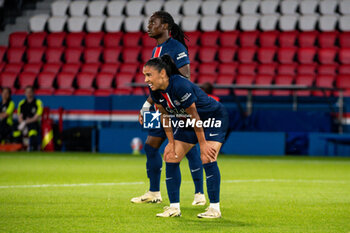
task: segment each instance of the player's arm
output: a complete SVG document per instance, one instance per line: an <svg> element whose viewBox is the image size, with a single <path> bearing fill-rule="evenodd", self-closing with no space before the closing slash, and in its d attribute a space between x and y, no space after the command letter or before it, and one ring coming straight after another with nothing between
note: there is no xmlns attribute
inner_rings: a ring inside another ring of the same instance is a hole
<svg viewBox="0 0 350 233"><path fill-rule="evenodd" d="M190 64L187 64L185 65L180 68L179 69L180 73L184 76L190 80Z"/></svg>
<svg viewBox="0 0 350 233"><path fill-rule="evenodd" d="M201 127L197 127L197 121L200 120L200 117L197 111L195 103L193 103L187 108L186 109L186 113L190 115L191 119L195 121L194 129L198 140L199 146L200 144L201 157L205 157L207 159L202 159L203 161L205 160L214 161L215 159L216 154L216 150L208 144L206 138L205 139L204 129Z"/></svg>
<svg viewBox="0 0 350 233"><path fill-rule="evenodd" d="M24 102L24 100L20 101L20 102L17 109L18 121L20 123L24 122L23 121L23 115L21 111L21 108Z"/></svg>
<svg viewBox="0 0 350 233"><path fill-rule="evenodd" d="M7 118L7 117L12 115L15 109L15 105L13 101L10 101L10 102L6 110L6 112L0 113L0 119L4 119Z"/></svg>
<svg viewBox="0 0 350 233"><path fill-rule="evenodd" d="M31 118L29 118L25 120L26 124L28 124L39 121L43 112L43 105L41 101L40 100L36 100L37 110L36 114Z"/></svg>
<svg viewBox="0 0 350 233"><path fill-rule="evenodd" d="M143 114L145 111L149 111L151 106L155 104L152 98L150 97L152 96L148 96L147 100L144 103L139 113L138 119L140 124L143 125Z"/></svg>

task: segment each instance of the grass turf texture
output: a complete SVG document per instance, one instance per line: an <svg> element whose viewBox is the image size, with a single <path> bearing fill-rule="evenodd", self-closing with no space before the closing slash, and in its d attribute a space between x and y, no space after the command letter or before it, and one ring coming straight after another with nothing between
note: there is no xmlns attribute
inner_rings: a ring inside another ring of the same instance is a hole
<svg viewBox="0 0 350 233"><path fill-rule="evenodd" d="M169 204L166 193L163 170L161 188L163 199L163 204L130 204L130 198L144 193L148 188L145 172L145 156L88 154L80 153L51 154L37 153L23 153L7 154L1 153L0 158L0 232L350 232L350 160L342 158L255 157L220 156L219 161L222 177L221 203L223 219L199 219L195 216L206 208L191 206L194 190L187 163L184 159L181 168L182 172L181 203L182 217L166 219L156 218L155 214L161 212L163 207ZM62 186L32 187L44 184L88 184L85 186ZM104 185L100 183L112 183Z"/></svg>

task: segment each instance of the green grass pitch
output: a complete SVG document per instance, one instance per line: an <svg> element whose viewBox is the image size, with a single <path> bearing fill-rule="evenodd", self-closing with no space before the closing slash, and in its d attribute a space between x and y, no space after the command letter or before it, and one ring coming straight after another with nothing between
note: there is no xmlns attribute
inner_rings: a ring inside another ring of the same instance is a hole
<svg viewBox="0 0 350 233"><path fill-rule="evenodd" d="M168 232L317 232L350 232L350 159L342 158L271 157L219 156L219 163L222 177L221 204L223 217L219 219L199 219L195 216L206 208L191 206L194 189L186 159L182 163L181 209L183 217L166 219L154 217L169 203L166 193L164 170L162 176L161 192L164 200L162 204L131 204L130 199L145 192L148 186L145 171L145 156L92 154L88 153L18 153L12 154L0 153L0 232Z"/></svg>

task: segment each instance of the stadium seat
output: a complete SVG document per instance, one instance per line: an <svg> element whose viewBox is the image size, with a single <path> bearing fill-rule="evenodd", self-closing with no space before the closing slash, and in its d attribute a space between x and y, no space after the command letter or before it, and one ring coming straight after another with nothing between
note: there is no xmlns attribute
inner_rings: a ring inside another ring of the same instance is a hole
<svg viewBox="0 0 350 233"><path fill-rule="evenodd" d="M139 59L141 48L139 47L124 47L122 53L122 58L123 62L132 63L136 63L140 60Z"/></svg>
<svg viewBox="0 0 350 233"><path fill-rule="evenodd" d="M203 16L200 21L200 26L201 30L205 32L209 32L217 30L219 21L219 16Z"/></svg>
<svg viewBox="0 0 350 233"><path fill-rule="evenodd" d="M190 32L198 30L198 28L200 20L200 16L184 16L181 21L181 26L184 31L187 32L189 31Z"/></svg>
<svg viewBox="0 0 350 233"><path fill-rule="evenodd" d="M105 17L103 16L91 16L93 17L88 17L86 23L86 30L89 32L101 32L103 30L103 26L105 21Z"/></svg>
<svg viewBox="0 0 350 233"><path fill-rule="evenodd" d="M298 25L300 30L303 31L312 31L316 29L316 27L318 20L318 15L302 15L304 16L300 16L298 22L299 20L299 24Z"/></svg>
<svg viewBox="0 0 350 233"><path fill-rule="evenodd" d="M76 32L74 33L68 33L65 39L67 47L72 47L79 48L83 46L83 42L85 35L85 33L81 32Z"/></svg>
<svg viewBox="0 0 350 233"><path fill-rule="evenodd" d="M122 63L119 68L119 73L129 73L134 74L138 72L139 68L139 63Z"/></svg>
<svg viewBox="0 0 350 233"><path fill-rule="evenodd" d="M260 2L260 13L264 14L262 15L275 14L277 11L277 9L279 5L279 1L277 0L264 0Z"/></svg>
<svg viewBox="0 0 350 233"><path fill-rule="evenodd" d="M338 35L339 35L337 31L332 31L330 32L321 32L318 37L318 45L322 48L334 48L336 46L336 42Z"/></svg>
<svg viewBox="0 0 350 233"><path fill-rule="evenodd" d="M256 0L251 0L249 1L242 1L240 4L240 9L242 14L245 15L252 15L257 13L259 7L260 1Z"/></svg>
<svg viewBox="0 0 350 233"><path fill-rule="evenodd" d="M334 64L336 63L335 58L336 60L337 51L339 51L335 48L320 48L318 51L318 59L321 64Z"/></svg>
<svg viewBox="0 0 350 233"><path fill-rule="evenodd" d="M2 72L5 66L5 63L0 63L0 74Z"/></svg>
<svg viewBox="0 0 350 233"><path fill-rule="evenodd" d="M153 48L151 47L145 47L141 49L141 61L143 62L147 62L152 56ZM191 50L190 54L194 54L193 50L190 47L189 50L190 52L190 48ZM193 61L193 58L192 60L190 56L190 61Z"/></svg>
<svg viewBox="0 0 350 233"><path fill-rule="evenodd" d="M338 16L336 15L323 15L322 17L321 15L318 21L318 24L320 31L335 31L337 26L338 20Z"/></svg>
<svg viewBox="0 0 350 233"><path fill-rule="evenodd" d="M313 77L316 73L317 65L315 64L302 64L298 65L297 69L297 73L300 75L313 75Z"/></svg>
<svg viewBox="0 0 350 233"><path fill-rule="evenodd" d="M93 32L95 33L90 33L86 34L84 41L86 43L84 43L86 47L91 48L91 47L93 48L100 47L102 44L103 39L104 35L104 33L102 32Z"/></svg>
<svg viewBox="0 0 350 233"><path fill-rule="evenodd" d="M265 15L261 16L259 24L261 30L262 29L264 31L272 31L277 29L278 22L279 16L280 15L273 14L271 15Z"/></svg>
<svg viewBox="0 0 350 233"><path fill-rule="evenodd" d="M197 59L199 48L198 46L192 46L188 48L188 53L191 64L193 64L191 63L197 60ZM146 59L142 61L144 61L144 62L148 60L149 58L149 56L147 60L147 57L145 56L144 58ZM152 50L151 52L150 54L152 54ZM149 52L147 53L149 54Z"/></svg>
<svg viewBox="0 0 350 233"><path fill-rule="evenodd" d="M37 74L29 72L22 72L19 76L19 77L18 81L20 89L25 89L25 87L30 86L34 86L34 83L36 79Z"/></svg>
<svg viewBox="0 0 350 233"><path fill-rule="evenodd" d="M180 13L181 8L183 4L183 1L173 0L169 0L164 3L164 10L170 14L173 15L179 15Z"/></svg>
<svg viewBox="0 0 350 233"><path fill-rule="evenodd" d="M126 32L140 32L144 21L144 17L142 16L131 16L126 18L125 17L124 24L124 28Z"/></svg>
<svg viewBox="0 0 350 233"><path fill-rule="evenodd" d="M76 0L77 1L72 1L69 6L69 12L71 16L81 16L85 15L85 12L87 8L89 2L88 1L84 1Z"/></svg>
<svg viewBox="0 0 350 233"><path fill-rule="evenodd" d="M296 43L298 35L298 31L287 31L285 32L281 32L279 35L278 39L278 43L280 47L292 47L296 46Z"/></svg>
<svg viewBox="0 0 350 233"><path fill-rule="evenodd" d="M238 51L238 60L242 63L250 63L254 62L256 53L256 48L252 47L240 47Z"/></svg>
<svg viewBox="0 0 350 233"><path fill-rule="evenodd" d="M315 62L315 56L317 51L315 47L309 47L307 48L299 48L297 52L297 57L299 62L303 64L311 64Z"/></svg>
<svg viewBox="0 0 350 233"><path fill-rule="evenodd" d="M73 88L73 83L75 75L74 73L64 72L62 72L57 75L57 80L58 90L54 93L57 94L72 94L74 89Z"/></svg>
<svg viewBox="0 0 350 233"><path fill-rule="evenodd" d="M320 1L319 6L319 10L322 15L334 15L336 12L338 5L338 1L330 0L322 0L324 1Z"/></svg>
<svg viewBox="0 0 350 233"><path fill-rule="evenodd" d="M201 47L199 50L199 60L202 62L213 62L215 59L217 51L217 47L211 46L207 46L209 47Z"/></svg>
<svg viewBox="0 0 350 233"><path fill-rule="evenodd" d="M44 90L48 90L51 94L53 91L53 85L56 75L55 73L47 72L41 72L38 76L37 78L38 84L39 89Z"/></svg>
<svg viewBox="0 0 350 233"><path fill-rule="evenodd" d="M343 94L343 96L348 97L350 96L350 80L348 76L349 75L338 75L338 77L336 79L336 87L344 89ZM335 92L334 95L337 96L340 94L337 92Z"/></svg>
<svg viewBox="0 0 350 233"><path fill-rule="evenodd" d="M275 63L271 63L273 64L259 64L257 68L257 74L266 75L274 76L276 74L277 64Z"/></svg>
<svg viewBox="0 0 350 233"><path fill-rule="evenodd" d="M302 85L310 87L314 86L313 85L315 80L315 76L313 75L301 74L303 75L297 75L296 77L295 84L298 85ZM307 90L303 90L301 91L296 91L296 95L301 96L311 96L311 91Z"/></svg>
<svg viewBox="0 0 350 233"><path fill-rule="evenodd" d="M121 64L117 63L103 63L100 68L100 72L98 73L109 73L114 75L118 72L119 66Z"/></svg>
<svg viewBox="0 0 350 233"><path fill-rule="evenodd" d="M99 69L101 64L97 62L95 63L86 63L82 64L80 72L83 73L90 73L94 74L98 73Z"/></svg>
<svg viewBox="0 0 350 233"><path fill-rule="evenodd" d="M103 39L103 41L104 47L111 48L118 48L120 45L121 40L122 42L123 33L119 32L114 32L116 33L106 33Z"/></svg>
<svg viewBox="0 0 350 233"><path fill-rule="evenodd" d="M147 1L144 6L144 11L146 16L150 16L155 12L161 10L162 7L164 2L162 1L154 0L150 0L152 1Z"/></svg>
<svg viewBox="0 0 350 233"><path fill-rule="evenodd" d="M56 1L51 4L51 12L53 16L63 16L67 15L67 11L70 3L70 1Z"/></svg>
<svg viewBox="0 0 350 233"><path fill-rule="evenodd" d="M59 72L62 66L62 64L60 63L46 63L48 64L44 64L41 72L48 72L56 74Z"/></svg>
<svg viewBox="0 0 350 233"><path fill-rule="evenodd" d="M64 48L62 47L56 47L58 48L52 47L51 49L50 47L46 49L45 54L45 59L47 63L61 63L62 61L62 57L64 50Z"/></svg>
<svg viewBox="0 0 350 233"><path fill-rule="evenodd" d="M339 21L339 27L341 31L346 31L346 32L350 31L350 15L342 15L344 16L340 16L338 23Z"/></svg>
<svg viewBox="0 0 350 233"><path fill-rule="evenodd" d="M233 75L237 73L238 64L233 62L229 63L223 63L219 64L218 69L218 73L221 74L229 74Z"/></svg>
<svg viewBox="0 0 350 233"><path fill-rule="evenodd" d="M125 11L126 15L131 16L138 16L142 14L141 12L142 12L145 2L144 1L132 0L131 0L126 2Z"/></svg>
<svg viewBox="0 0 350 233"><path fill-rule="evenodd" d="M281 14L284 15L291 15L296 13L298 8L299 4L297 0L290 0L286 1L281 1L280 6Z"/></svg>
<svg viewBox="0 0 350 233"><path fill-rule="evenodd" d="M66 73L70 73L74 75L75 76L79 71L81 67L81 64L79 63L71 63L67 64L63 64L61 71L61 72Z"/></svg>
<svg viewBox="0 0 350 233"><path fill-rule="evenodd" d="M47 14L38 14L33 16L29 19L29 23L30 31L33 32L44 32L45 30L46 25L49 18L49 15Z"/></svg>
<svg viewBox="0 0 350 233"><path fill-rule="evenodd" d="M280 64L277 68L277 74L282 75L289 75L294 76L296 74L297 66L294 62L293 64Z"/></svg>
<svg viewBox="0 0 350 233"><path fill-rule="evenodd" d="M216 62L209 62L205 63L200 63L198 68L199 74L216 74L217 72L218 63Z"/></svg>
<svg viewBox="0 0 350 233"><path fill-rule="evenodd" d="M221 74L217 76L216 84L227 84L229 85L233 83L235 78L236 77L232 74ZM230 89L228 88L221 89L221 88L219 89L214 89L213 92L214 95L225 96L229 95L230 93Z"/></svg>
<svg viewBox="0 0 350 233"><path fill-rule="evenodd" d="M256 63L252 63L248 64L248 63L246 64L239 64L237 71L238 71L238 74L243 75L253 75L253 77L256 73L257 65Z"/></svg>
<svg viewBox="0 0 350 233"><path fill-rule="evenodd" d="M23 72L28 72L38 74L41 70L43 64L41 63L27 63L29 64L25 64L23 67Z"/></svg>
<svg viewBox="0 0 350 233"><path fill-rule="evenodd" d="M26 47L9 47L7 51L7 61L10 63L22 63L24 54L26 49L24 48Z"/></svg>
<svg viewBox="0 0 350 233"><path fill-rule="evenodd" d="M257 50L257 57L259 62L265 64L270 64L274 63L275 58L277 49L274 47L262 47Z"/></svg>
<svg viewBox="0 0 350 233"><path fill-rule="evenodd" d="M259 21L260 20L260 16L258 15L242 15L240 19L240 28L244 31L253 31L257 30Z"/></svg>
<svg viewBox="0 0 350 233"><path fill-rule="evenodd" d="M212 84L215 83L217 76L213 74L200 74L198 78L197 79L197 83L199 84L203 84L208 82Z"/></svg>
<svg viewBox="0 0 350 233"><path fill-rule="evenodd" d="M319 75L316 77L315 86L318 87L322 87L333 88L333 84L335 79L335 76L331 75ZM330 96L331 95L331 91L324 91L326 92L318 91L314 91L311 93L315 96L324 96L324 93L326 96Z"/></svg>
<svg viewBox="0 0 350 233"><path fill-rule="evenodd" d="M190 67L191 80L192 80L192 76L195 75L199 74L198 73L198 65L199 67L198 62L191 62Z"/></svg>
<svg viewBox="0 0 350 233"><path fill-rule="evenodd" d="M275 47L277 44L277 39L279 35L279 32L277 31L264 31L260 33L259 40L259 45L262 47Z"/></svg>
<svg viewBox="0 0 350 233"><path fill-rule="evenodd" d="M254 81L254 75L239 74L236 78L236 85L252 85ZM234 90L235 95L242 96L246 96L248 93L248 91L246 90Z"/></svg>
<svg viewBox="0 0 350 233"><path fill-rule="evenodd" d="M1 72L0 75L0 86L3 87L8 87L12 89L13 91L15 84L15 82L17 78L17 74L13 72Z"/></svg>
<svg viewBox="0 0 350 233"><path fill-rule="evenodd" d="M89 2L87 10L88 10L88 14L91 16L103 16L104 14L105 9L107 6L108 1L92 1L90 2Z"/></svg>
<svg viewBox="0 0 350 233"><path fill-rule="evenodd" d="M191 0L189 0L183 3L183 5L182 10L184 15L187 16L194 16L198 14L201 5L201 1Z"/></svg>
<svg viewBox="0 0 350 233"><path fill-rule="evenodd" d="M316 46L316 37L317 39L319 34L318 31L308 31L306 32L301 32L298 36L298 43L299 47L312 47Z"/></svg>
<svg viewBox="0 0 350 233"><path fill-rule="evenodd" d="M299 7L300 13L304 15L311 14L315 14L318 7L318 0L303 0L305 1L301 1Z"/></svg>
<svg viewBox="0 0 350 233"><path fill-rule="evenodd" d="M237 29L239 20L239 15L224 15L223 17L222 15L219 21L219 26L222 31L233 31Z"/></svg>
<svg viewBox="0 0 350 233"><path fill-rule="evenodd" d="M128 47L139 47L141 38L142 37L142 33L140 32L136 32L132 33L125 33L123 37L123 46Z"/></svg>
<svg viewBox="0 0 350 233"><path fill-rule="evenodd" d="M23 65L23 63L7 63L3 69L3 72L6 72L18 74L22 71Z"/></svg>
<svg viewBox="0 0 350 233"><path fill-rule="evenodd" d="M217 46L219 37L220 37L220 32L218 31L213 31L211 32L205 32L201 34L200 39L200 44L203 46Z"/></svg>
<svg viewBox="0 0 350 233"><path fill-rule="evenodd" d="M277 75L275 79L275 85L292 85L294 77L290 75ZM292 94L292 91L288 90L274 90L273 92L272 90L272 95L277 96L288 96Z"/></svg>
<svg viewBox="0 0 350 233"><path fill-rule="evenodd" d="M339 43L340 47L345 48L350 48L350 32L341 32L339 35Z"/></svg>
<svg viewBox="0 0 350 233"><path fill-rule="evenodd" d="M75 63L79 63L81 62L81 58L83 51L83 49L81 48L67 48L64 53L64 58L65 62L70 64Z"/></svg>
<svg viewBox="0 0 350 233"><path fill-rule="evenodd" d="M345 64L350 64L350 48L341 48L339 52L339 59L340 63Z"/></svg>
<svg viewBox="0 0 350 233"><path fill-rule="evenodd" d="M262 74L260 74L256 76L255 82L254 84L258 86L267 86L272 85L272 83L274 76L270 75ZM271 90L253 90L252 93L255 96L267 96L271 94Z"/></svg>
<svg viewBox="0 0 350 233"><path fill-rule="evenodd" d="M124 9L126 4L126 1L109 1L107 5L107 14L110 16L122 16L123 14Z"/></svg>
<svg viewBox="0 0 350 233"><path fill-rule="evenodd" d="M90 95L92 94L94 90L92 86L93 82L95 78L95 74L91 73L84 73L80 72L77 76L77 82L78 90L76 90L74 94L77 95Z"/></svg>
<svg viewBox="0 0 350 233"><path fill-rule="evenodd" d="M284 14L280 17L279 22L279 28L283 31L293 31L297 29L298 15L294 15ZM292 1L287 0L289 1L282 1L282 7L284 2L294 2L291 0Z"/></svg>
<svg viewBox="0 0 350 233"><path fill-rule="evenodd" d="M242 31L239 35L239 43L241 47L253 47L257 46L257 40L259 36L259 31Z"/></svg>
<svg viewBox="0 0 350 233"><path fill-rule="evenodd" d="M32 32L34 33L30 33L27 38L27 43L29 47L43 47L44 45L45 40L47 35L46 32Z"/></svg>
<svg viewBox="0 0 350 233"><path fill-rule="evenodd" d="M349 15L350 13L350 1L346 0L341 0L339 4L339 10L341 14L345 15Z"/></svg>
<svg viewBox="0 0 350 233"><path fill-rule="evenodd" d="M1 64L4 60L7 49L8 48L4 46L0 46L0 62Z"/></svg>
<svg viewBox="0 0 350 233"><path fill-rule="evenodd" d="M67 28L69 32L83 32L84 30L87 18L84 16L74 16L69 18L68 17L67 24Z"/></svg>
<svg viewBox="0 0 350 233"><path fill-rule="evenodd" d="M64 29L67 21L67 17L65 16L53 16L49 18L47 23L49 32L64 32Z"/></svg>
<svg viewBox="0 0 350 233"><path fill-rule="evenodd" d="M277 54L277 58L280 63L285 64L290 64L294 63L295 57L297 50L295 47L282 47L278 49Z"/></svg>
<svg viewBox="0 0 350 233"><path fill-rule="evenodd" d="M28 48L26 52L26 56L28 64L29 63L42 63L43 61L43 57L45 50L45 48L43 47L39 48Z"/></svg>
<svg viewBox="0 0 350 233"><path fill-rule="evenodd" d="M152 38L148 36L148 33L144 33L141 38L141 43L143 47L152 47L152 48L156 46L156 41ZM192 35L190 36L188 35L191 40L192 40ZM191 46L192 44L187 43L188 46Z"/></svg>
<svg viewBox="0 0 350 233"><path fill-rule="evenodd" d="M9 46L12 47L21 47L25 46L26 41L28 34L27 32L13 32L15 33L11 33L9 37Z"/></svg>
<svg viewBox="0 0 350 233"><path fill-rule="evenodd" d="M331 65L319 65L317 68L317 74L320 75L336 75L338 70L338 66L335 64ZM339 72L340 74L342 73L340 72ZM350 70L349 71L350 73Z"/></svg>
<svg viewBox="0 0 350 233"><path fill-rule="evenodd" d="M101 54L102 52L102 48L100 47L96 47L94 48L85 48L84 52L83 53L83 59L85 62L86 63L99 63L100 61Z"/></svg>
<svg viewBox="0 0 350 233"><path fill-rule="evenodd" d="M96 84L98 89L112 89L112 83L114 78L114 74L108 73L98 73L96 77Z"/></svg>
<svg viewBox="0 0 350 233"><path fill-rule="evenodd" d="M131 93L132 87L128 84L132 83L132 82L134 75L131 73L125 73L121 72L117 74L115 78L115 81L117 88L115 91L115 94L118 94Z"/></svg>
<svg viewBox="0 0 350 233"><path fill-rule="evenodd" d="M339 74L345 74L349 75L350 73L350 65L342 64L344 65L340 65L338 70Z"/></svg>
<svg viewBox="0 0 350 233"><path fill-rule="evenodd" d="M237 45L237 41L239 33L238 31L225 31L227 32L222 32L219 39L221 47L236 47Z"/></svg>
<svg viewBox="0 0 350 233"><path fill-rule="evenodd" d="M124 21L124 17L122 16L113 16L115 17L110 17L106 18L105 23L105 30L108 32L113 33L117 32L121 32L123 23Z"/></svg>
<svg viewBox="0 0 350 233"><path fill-rule="evenodd" d="M235 56L237 51L237 48L233 47L220 47L218 51L218 57L219 61L223 63L228 62L233 62L235 60Z"/></svg>
<svg viewBox="0 0 350 233"><path fill-rule="evenodd" d="M55 33L49 33L46 39L48 48L49 47L55 47L60 48L64 43L66 35L66 33L62 32L57 32Z"/></svg>
<svg viewBox="0 0 350 233"><path fill-rule="evenodd" d="M221 11L223 15L234 15L238 13L238 10L240 5L240 1L232 0L228 0L226 1L222 1L221 4Z"/></svg>

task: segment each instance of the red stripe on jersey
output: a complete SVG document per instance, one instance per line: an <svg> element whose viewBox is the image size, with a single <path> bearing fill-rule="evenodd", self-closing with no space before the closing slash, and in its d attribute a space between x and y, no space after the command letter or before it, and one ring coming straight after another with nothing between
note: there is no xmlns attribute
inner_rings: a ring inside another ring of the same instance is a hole
<svg viewBox="0 0 350 233"><path fill-rule="evenodd" d="M157 47L156 49L153 57L156 58L156 57L160 57L160 52L161 54L162 47Z"/></svg>
<svg viewBox="0 0 350 233"><path fill-rule="evenodd" d="M168 106L172 109L174 109L175 106L173 105L167 93L161 93L164 98L166 99L167 103Z"/></svg>

